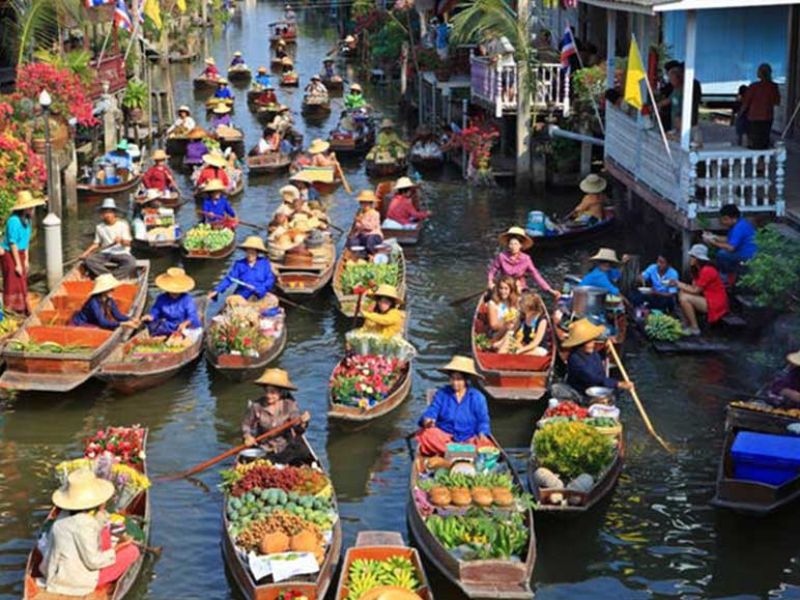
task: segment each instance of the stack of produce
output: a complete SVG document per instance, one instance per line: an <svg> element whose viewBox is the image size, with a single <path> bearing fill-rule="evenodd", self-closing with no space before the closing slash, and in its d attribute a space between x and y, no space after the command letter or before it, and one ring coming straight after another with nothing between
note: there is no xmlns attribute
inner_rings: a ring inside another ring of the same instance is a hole
<svg viewBox="0 0 800 600"><path fill-rule="evenodd" d="M13 339L7 342L6 349L13 351L35 354L91 354L96 349L92 347L75 344L60 344L54 341L46 341L38 342L31 340L26 341Z"/></svg>
<svg viewBox="0 0 800 600"><path fill-rule="evenodd" d="M655 341L673 342L682 338L685 334L680 320L668 315L657 312L651 312L647 317L645 323L645 332L647 337Z"/></svg>
<svg viewBox="0 0 800 600"><path fill-rule="evenodd" d="M109 427L104 430L98 430L95 435L85 440L85 458L93 459L100 457L109 457L116 463L121 463L131 465L141 465L146 457L144 451L145 430L139 424L128 427Z"/></svg>
<svg viewBox="0 0 800 600"><path fill-rule="evenodd" d="M174 209L168 208L161 208L157 209L145 209L143 212L144 222L146 229L147 239L151 241L173 241L176 237L176 222Z"/></svg>
<svg viewBox="0 0 800 600"><path fill-rule="evenodd" d="M11 315L7 311L0 322L0 340L1 340L14 334L18 329L23 319Z"/></svg>
<svg viewBox="0 0 800 600"><path fill-rule="evenodd" d="M384 586L391 586L403 588L415 593L422 585L413 562L405 556L395 555L381 560L364 558L353 560L345 576L344 586L347 590L346 600L358 600L374 588Z"/></svg>
<svg viewBox="0 0 800 600"><path fill-rule="evenodd" d="M233 230L226 228L222 228L216 229L207 224L199 224L187 232L184 242L184 246L186 250L196 252L213 252L218 251L230 245L234 239L234 234Z"/></svg>
<svg viewBox="0 0 800 600"><path fill-rule="evenodd" d="M188 338L180 336L172 336L168 338L160 337L146 337L136 338L126 349L125 360L136 361L151 361L158 360L163 354L171 354L183 352L192 345L192 340Z"/></svg>
<svg viewBox="0 0 800 600"><path fill-rule="evenodd" d="M257 357L269 351L283 332L285 314L281 308L269 309L270 316L262 316L258 307L249 305L228 306L223 313L214 317L209 329L209 333L212 344L218 354L227 354Z"/></svg>
<svg viewBox="0 0 800 600"><path fill-rule="evenodd" d="M395 358L373 355L350 355L334 369L331 382L331 392L332 398L335 403L364 408L370 408L386 399L400 378L405 363Z"/></svg>
<svg viewBox="0 0 800 600"><path fill-rule="evenodd" d="M373 290L383 284L398 286L400 269L396 261L385 264L380 264L369 262L363 259L356 260L347 260L340 279L342 290L345 294L353 294L358 287Z"/></svg>

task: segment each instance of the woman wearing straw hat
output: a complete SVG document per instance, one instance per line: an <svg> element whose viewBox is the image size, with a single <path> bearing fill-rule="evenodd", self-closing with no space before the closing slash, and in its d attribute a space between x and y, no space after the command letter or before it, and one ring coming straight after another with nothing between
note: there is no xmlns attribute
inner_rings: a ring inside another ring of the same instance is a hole
<svg viewBox="0 0 800 600"><path fill-rule="evenodd" d="M595 174L590 174L581 181L580 188L585 194L581 201L566 217L567 220L589 225L596 223L602 220L604 216L604 206L606 202L606 195L603 193L607 187L607 183L605 179Z"/></svg>
<svg viewBox="0 0 800 600"><path fill-rule="evenodd" d="M231 108L221 103L216 105L212 111L213 115L210 121L211 128L215 130L222 126L227 127L232 127L232 121L230 116Z"/></svg>
<svg viewBox="0 0 800 600"><path fill-rule="evenodd" d="M238 295L247 300L260 300L265 298L273 288L275 283L275 278L270 261L266 256L268 251L260 237L256 236L249 236L239 247L245 250L245 257L235 261L227 275L223 279L214 289L208 293L208 298L212 300L236 283L234 294Z"/></svg>
<svg viewBox="0 0 800 600"><path fill-rule="evenodd" d="M232 59L230 63L230 67L234 67L240 65L245 65L246 63L244 59L241 51L235 51Z"/></svg>
<svg viewBox="0 0 800 600"><path fill-rule="evenodd" d="M315 139L312 142L307 151L311 158L311 165L318 167L334 167L337 163L336 154L330 151L330 143L321 139Z"/></svg>
<svg viewBox="0 0 800 600"><path fill-rule="evenodd" d="M189 293L195 286L195 280L187 275L183 269L176 267L172 267L155 278L155 285L163 291L157 298L148 315L142 317L141 321L147 323L148 331L151 336L171 336L176 334L181 335L193 341L197 340L202 334L202 326L195 301Z"/></svg>
<svg viewBox="0 0 800 600"><path fill-rule="evenodd" d="M770 404L781 406L787 406L793 408L797 408L800 403L800 351L796 351L786 355L786 360L789 368L771 383L769 396L772 400Z"/></svg>
<svg viewBox="0 0 800 600"><path fill-rule="evenodd" d="M230 186L230 178L226 170L228 163L222 155L217 153L208 153L202 157L204 165L200 170L197 178L195 181L195 186L200 189L206 184L213 180L220 180L226 191Z"/></svg>
<svg viewBox="0 0 800 600"><path fill-rule="evenodd" d="M371 155L375 149L388 153L392 157L397 158L405 155L408 149L408 144L400 138L399 134L396 132L394 123L391 119L385 118L380 122L380 129L376 141L376 147L370 151ZM371 158L368 153L367 159Z"/></svg>
<svg viewBox="0 0 800 600"><path fill-rule="evenodd" d="M218 79L220 76L220 74L213 57L207 57L204 62L205 63L205 67L200 76L209 79Z"/></svg>
<svg viewBox="0 0 800 600"><path fill-rule="evenodd" d="M89 297L80 310L72 317L70 324L74 326L93 326L108 330L115 330L120 327L135 327L136 323L123 313L110 293L123 283L109 273L98 275L95 281Z"/></svg>
<svg viewBox="0 0 800 600"><path fill-rule="evenodd" d="M470 443L479 446L494 446L490 438L491 432L487 402L484 396L474 385L474 380L480 377L471 358L455 355L449 363L439 369L449 376L449 384L438 389L431 403L422 415L419 421L421 429L416 435L421 454L428 456L444 455L448 442Z"/></svg>
<svg viewBox="0 0 800 600"><path fill-rule="evenodd" d="M405 312L399 309L403 301L395 287L387 284L382 284L371 294L375 302L373 310L365 310L361 312L365 322L358 331L362 333L374 333L388 339L398 335L402 335L405 319Z"/></svg>
<svg viewBox="0 0 800 600"><path fill-rule="evenodd" d="M261 442L261 447L269 453L270 460L280 463L291 463L296 446L294 441L305 429L310 419L310 415L307 410L301 414L296 402L291 393L297 389L290 379L287 372L283 369L269 368L254 382L264 388L264 397L250 403L241 425L244 443L248 446L255 446L258 436L291 420L300 417L302 424L280 435Z"/></svg>
<svg viewBox="0 0 800 600"><path fill-rule="evenodd" d="M304 89L304 93L309 96L320 96L327 97L329 94L328 90L318 74L314 74L310 77L310 81Z"/></svg>
<svg viewBox="0 0 800 600"><path fill-rule="evenodd" d="M155 189L164 192L172 191L178 189L173 173L166 164L168 156L163 149L158 149L153 152L152 159L155 164L147 170L143 176L143 185L148 189Z"/></svg>
<svg viewBox="0 0 800 600"><path fill-rule="evenodd" d="M187 134L188 141L186 147L184 161L186 165L202 165L204 156L209 155L209 149L203 141L207 134L201 129L195 128Z"/></svg>
<svg viewBox="0 0 800 600"><path fill-rule="evenodd" d="M222 181L214 179L208 182L203 188L205 198L202 205L201 213L201 222L214 226L227 227L233 229L236 224L236 214L224 193L225 187Z"/></svg>
<svg viewBox="0 0 800 600"><path fill-rule="evenodd" d="M587 388L597 386L615 389L633 390L633 383L621 381L607 376L602 356L596 351L596 342L606 331L604 326L594 324L585 317L574 322L570 325L567 337L561 343L562 348L572 350L567 361L567 375L566 382L580 394L584 394Z"/></svg>
<svg viewBox="0 0 800 600"><path fill-rule="evenodd" d="M353 235L347 240L347 246L350 248L357 246L365 247L371 256L376 252L377 247L383 243L384 237L381 229L380 218L380 214L376 207L378 199L373 190L362 190L357 197L360 208L358 213L355 218L353 230Z"/></svg>
<svg viewBox="0 0 800 600"><path fill-rule="evenodd" d="M357 83L353 83L350 87L349 93L347 95L344 100L345 108L350 111L366 108L368 106L367 101L362 92L362 87Z"/></svg>
<svg viewBox="0 0 800 600"><path fill-rule="evenodd" d="M228 81L224 78L220 78L217 82L217 88L214 94L214 98L224 100L229 100L233 101L234 97L232 92L228 86Z"/></svg>
<svg viewBox="0 0 800 600"><path fill-rule="evenodd" d="M81 597L88 597L98 588L118 580L140 556L139 548L129 539L124 539L113 548L104 507L114 494L114 484L98 477L88 469L80 469L70 473L65 486L52 494L52 502L61 511L46 536L46 549L40 570L44 574L46 591L50 594Z"/></svg>
<svg viewBox="0 0 800 600"><path fill-rule="evenodd" d="M618 259L616 252L612 249L606 248L600 248L590 259L594 265L592 269L580 281L580 286L590 286L605 289L608 293L619 296L620 291L616 284L620 281L621 275L620 271L617 267L628 257L623 255L623 260Z"/></svg>
<svg viewBox="0 0 800 600"><path fill-rule="evenodd" d="M123 211L117 207L114 198L105 198L98 210L100 210L102 222L96 226L93 242L80 256L86 269L94 276L111 273L118 279L125 279L135 277L136 271L136 259L131 255L130 250L132 239L130 225L123 219L118 217ZM108 264L113 265L113 270L109 270Z"/></svg>
<svg viewBox="0 0 800 600"><path fill-rule="evenodd" d="M727 294L719 272L709 259L707 246L703 244L695 244L689 249L690 267L692 278L692 283L688 284L678 281L672 283L680 289L678 299L686 324L684 331L687 335L700 335L700 331L697 314L701 313L706 314L708 323L712 324L717 322L729 312L729 308Z"/></svg>
<svg viewBox="0 0 800 600"><path fill-rule="evenodd" d="M191 110L189 106L185 105L181 105L176 112L178 116L175 122L167 129L167 137L179 132L187 134L196 128L196 122L191 116Z"/></svg>
<svg viewBox="0 0 800 600"><path fill-rule="evenodd" d="M312 186L313 181L309 178L308 174L303 171L300 171L290 176L289 180L290 184L295 186L299 190L300 196L305 202L318 200L320 196L319 191Z"/></svg>
<svg viewBox="0 0 800 600"><path fill-rule="evenodd" d="M561 293L551 287L549 283L544 279L534 264L530 256L522 251L532 248L534 242L522 228L514 226L509 229L498 237L500 244L505 248L493 261L488 271L488 289L493 289L497 280L501 277L506 276L513 277L517 283L518 292L522 292L528 289L527 279L529 275L542 290L549 293L556 299L560 298Z"/></svg>
<svg viewBox="0 0 800 600"><path fill-rule="evenodd" d="M257 70L257 74L254 79L254 86L260 86L265 88L271 85L271 79L266 67L260 65Z"/></svg>
<svg viewBox="0 0 800 600"><path fill-rule="evenodd" d="M3 239L1 244L0 267L3 279L3 308L25 315L30 314L28 299L29 247L32 230L31 221L35 207L45 205L45 200L35 198L30 191L22 190L17 193L16 201L12 208L12 213L6 222Z"/></svg>
<svg viewBox="0 0 800 600"><path fill-rule="evenodd" d="M431 212L426 210L419 210L417 206L418 198L418 187L409 177L403 176L398 179L394 187L395 192L389 204L383 226L387 228L400 229L414 229L417 224L431 217Z"/></svg>

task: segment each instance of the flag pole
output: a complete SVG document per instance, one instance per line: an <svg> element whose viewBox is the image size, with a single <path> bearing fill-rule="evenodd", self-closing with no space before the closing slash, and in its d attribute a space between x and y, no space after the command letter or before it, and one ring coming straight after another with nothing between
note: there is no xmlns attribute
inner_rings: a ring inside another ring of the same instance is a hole
<svg viewBox="0 0 800 600"><path fill-rule="evenodd" d="M581 69L585 68L584 64L581 57L580 52L569 22L568 20L566 29L569 33ZM601 131L605 136L604 124L600 114L599 108L593 94L589 94L595 114L600 126Z"/></svg>
<svg viewBox="0 0 800 600"><path fill-rule="evenodd" d="M668 155L674 167L674 161L664 127L662 122L653 90L646 72L644 72L644 78L653 111L655 115L661 137ZM637 44L635 34L632 34L632 39L636 45L638 51L638 42ZM641 61L641 54L639 51L640 59Z"/></svg>
<svg viewBox="0 0 800 600"><path fill-rule="evenodd" d="M140 24L139 15L140 8L138 0L133 0L131 7L134 13L132 17L133 23L133 29L131 33L129 41L128 46L124 55L123 62L126 62L129 54L134 42L137 38Z"/></svg>

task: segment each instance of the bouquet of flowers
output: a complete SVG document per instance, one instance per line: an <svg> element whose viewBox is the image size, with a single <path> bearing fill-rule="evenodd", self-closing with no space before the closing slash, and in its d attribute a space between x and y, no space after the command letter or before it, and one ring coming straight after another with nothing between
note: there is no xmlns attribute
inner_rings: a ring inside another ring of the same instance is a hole
<svg viewBox="0 0 800 600"><path fill-rule="evenodd" d="M145 458L143 446L145 431L140 425L134 425L130 427L109 427L104 430L98 430L95 435L85 440L84 457L90 459L105 457L111 458L114 464L121 463L127 465L141 464Z"/></svg>
<svg viewBox="0 0 800 600"><path fill-rule="evenodd" d="M404 363L396 358L391 358L375 355L354 355L348 357L336 367L332 375L331 390L334 403L363 408L371 408L386 398L400 377L402 367Z"/></svg>
<svg viewBox="0 0 800 600"><path fill-rule="evenodd" d="M114 462L110 455L104 455L96 459L84 458L60 462L55 468L56 474L62 486L66 485L69 474L74 471L82 469L88 469L94 472L98 477L111 481L116 491L110 502L109 512L119 512L129 505L139 494L150 487L151 483L147 476L132 466Z"/></svg>

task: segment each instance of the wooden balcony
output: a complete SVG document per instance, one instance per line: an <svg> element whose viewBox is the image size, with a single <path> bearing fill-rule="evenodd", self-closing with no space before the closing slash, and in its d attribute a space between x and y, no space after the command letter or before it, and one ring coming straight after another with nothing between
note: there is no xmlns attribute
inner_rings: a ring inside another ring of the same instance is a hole
<svg viewBox="0 0 800 600"><path fill-rule="evenodd" d="M612 106L607 106L605 152L606 166L612 174L658 210L674 225L687 229L702 228L696 219L704 214L717 213L724 204L736 204L742 212L772 214L783 217L785 209L784 192L786 151L782 144L768 150L752 150L733 144L733 128L710 124L701 124L704 144L691 146L690 151L683 150L677 141L669 141L672 159L668 154L657 126L644 119L638 119Z"/></svg>

